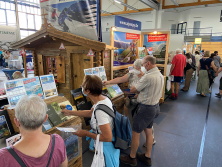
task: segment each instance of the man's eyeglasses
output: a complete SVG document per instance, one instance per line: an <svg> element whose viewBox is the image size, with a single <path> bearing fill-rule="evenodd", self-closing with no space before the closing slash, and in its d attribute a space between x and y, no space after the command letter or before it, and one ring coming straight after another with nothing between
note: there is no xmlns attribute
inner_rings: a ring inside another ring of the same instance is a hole
<svg viewBox="0 0 222 167"><path fill-rule="evenodd" d="M143 65L141 66L144 66L144 64L148 63L146 62L141 64Z"/></svg>

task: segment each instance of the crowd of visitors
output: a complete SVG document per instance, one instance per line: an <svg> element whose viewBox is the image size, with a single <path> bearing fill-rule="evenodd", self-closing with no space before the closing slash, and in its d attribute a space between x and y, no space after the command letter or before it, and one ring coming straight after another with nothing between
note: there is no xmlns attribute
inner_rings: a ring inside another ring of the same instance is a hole
<svg viewBox="0 0 222 167"><path fill-rule="evenodd" d="M181 50L177 48L176 53L171 62L171 67L169 77L170 75L172 79L171 86L172 95L171 93L170 99L174 100L177 99L179 90L179 85L183 79L183 76L185 76L185 84L181 91L187 92L189 89L190 83L193 75L195 80L197 74L198 78L198 79L196 92L200 94L202 97L206 97L206 94L212 93L209 89L212 85L216 76L222 71L221 57L218 55L218 51L214 51L216 52L210 54L210 51L208 51L202 50L202 55L197 51L195 51L195 56L194 56L190 53L185 53L187 54L183 55ZM220 83L219 93L216 94L216 97L221 98L222 93L221 88L222 90L222 80L221 78ZM175 84L176 86L176 92L175 89Z"/></svg>

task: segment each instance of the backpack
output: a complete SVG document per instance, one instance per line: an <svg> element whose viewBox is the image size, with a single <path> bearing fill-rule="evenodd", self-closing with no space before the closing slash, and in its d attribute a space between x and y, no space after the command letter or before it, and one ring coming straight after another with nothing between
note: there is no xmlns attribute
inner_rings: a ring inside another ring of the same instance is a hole
<svg viewBox="0 0 222 167"><path fill-rule="evenodd" d="M95 109L94 114L96 120L96 116L95 112L98 110L101 110L108 114L110 116L114 119L114 129L115 141L113 141L113 144L116 149L121 149L125 150L126 149L130 147L128 146L131 146L132 135L132 131L130 122L128 117L124 116L117 111L114 105L113 106L113 110L111 110L108 106L103 104L99 104ZM114 109L114 113L113 111Z"/></svg>

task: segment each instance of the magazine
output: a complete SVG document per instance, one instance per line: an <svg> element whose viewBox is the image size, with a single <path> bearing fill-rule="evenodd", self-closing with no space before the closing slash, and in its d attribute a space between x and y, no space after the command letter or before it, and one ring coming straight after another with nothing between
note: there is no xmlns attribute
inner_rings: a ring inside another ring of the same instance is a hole
<svg viewBox="0 0 222 167"><path fill-rule="evenodd" d="M104 66L98 67L99 69L99 75L102 81L107 81L107 78Z"/></svg>
<svg viewBox="0 0 222 167"><path fill-rule="evenodd" d="M42 98L43 100L44 98L41 86L39 79L39 77L35 77L33 78L27 78L23 79L23 81L27 95L35 94Z"/></svg>
<svg viewBox="0 0 222 167"><path fill-rule="evenodd" d="M11 133L7 123L6 119L4 115L1 115L0 118L0 139L8 136L12 134Z"/></svg>
<svg viewBox="0 0 222 167"><path fill-rule="evenodd" d="M53 102L51 105L54 109L56 113L60 118L63 122L65 120L68 118L64 115L66 114L61 113L62 110L57 102Z"/></svg>
<svg viewBox="0 0 222 167"><path fill-rule="evenodd" d="M42 87L43 93L45 98L48 98L58 95L57 89L56 86L54 79L54 77L51 73L51 75L48 75L40 76L40 79Z"/></svg>
<svg viewBox="0 0 222 167"><path fill-rule="evenodd" d="M66 148L66 150L68 161L69 161L78 156L79 154L78 138L79 137L75 135L71 135L71 136L67 138L64 140Z"/></svg>
<svg viewBox="0 0 222 167"><path fill-rule="evenodd" d="M117 84L114 85L108 85L106 86L107 90L111 96L113 98L122 94L124 93L122 91Z"/></svg>
<svg viewBox="0 0 222 167"><path fill-rule="evenodd" d="M6 146L8 147L13 145L20 140L21 140L21 134L16 134L18 135L15 135L7 139L6 140Z"/></svg>
<svg viewBox="0 0 222 167"><path fill-rule="evenodd" d="M107 81L107 78L104 66L100 66L102 67L97 67L93 68L85 69L84 70L85 75L96 75L101 78L102 81Z"/></svg>

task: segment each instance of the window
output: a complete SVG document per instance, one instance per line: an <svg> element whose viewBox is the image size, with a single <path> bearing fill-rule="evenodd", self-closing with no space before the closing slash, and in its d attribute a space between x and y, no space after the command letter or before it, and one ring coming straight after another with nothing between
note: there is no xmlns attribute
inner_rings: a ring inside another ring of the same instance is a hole
<svg viewBox="0 0 222 167"><path fill-rule="evenodd" d="M44 70L45 74L53 74L55 79L57 79L57 71L56 60L56 56L44 56L45 68L44 67L45 71Z"/></svg>
<svg viewBox="0 0 222 167"><path fill-rule="evenodd" d="M0 25L6 25L6 19L5 14L5 10L0 10L0 17L1 15L0 20Z"/></svg>

